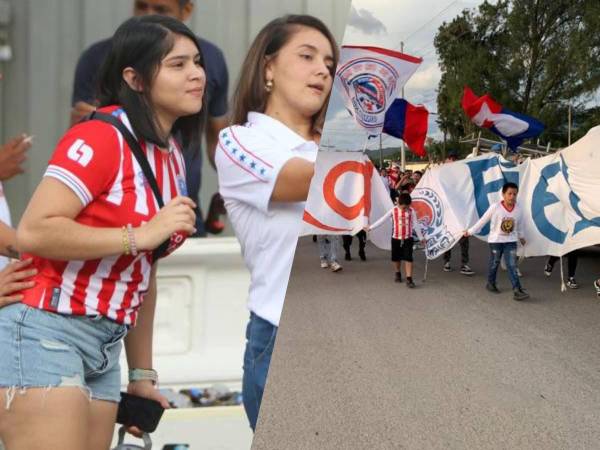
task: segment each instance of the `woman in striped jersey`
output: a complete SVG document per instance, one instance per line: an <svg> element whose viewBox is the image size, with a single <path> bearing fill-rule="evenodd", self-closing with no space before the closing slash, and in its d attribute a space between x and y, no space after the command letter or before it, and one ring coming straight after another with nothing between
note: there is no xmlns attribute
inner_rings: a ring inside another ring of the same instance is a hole
<svg viewBox="0 0 600 450"><path fill-rule="evenodd" d="M110 446L120 394L119 354L124 337L130 376L128 392L168 404L155 388L157 377L152 368L152 330L156 296L156 259L175 250L195 228L194 204L185 193L185 170L182 154L172 135L177 133L185 140L197 140L205 81L199 48L193 33L178 20L157 16L129 19L117 30L100 78L98 111L118 120L113 124L93 119L73 126L59 141L48 167L23 216L17 234L20 250L30 254L38 274L33 277L34 286L22 292L23 301L0 309L0 397L4 403L0 411L0 437L10 450L38 448L106 450ZM136 138L141 150L140 164L127 143L127 130L117 130L124 125ZM143 168L145 164L155 177L145 177ZM152 191L154 178L158 194ZM161 195L165 206L159 209Z"/></svg>

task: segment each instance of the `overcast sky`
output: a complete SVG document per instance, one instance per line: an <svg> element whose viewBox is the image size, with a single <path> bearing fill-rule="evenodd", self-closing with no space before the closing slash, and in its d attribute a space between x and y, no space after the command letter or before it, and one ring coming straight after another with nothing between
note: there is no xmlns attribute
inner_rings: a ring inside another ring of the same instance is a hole
<svg viewBox="0 0 600 450"><path fill-rule="evenodd" d="M400 43L404 41L404 53L422 58L423 62L405 86L404 98L412 104L424 104L431 114L437 111L436 92L440 75L433 39L440 25L444 22L448 22L467 8L476 8L481 1L477 0L463 1L441 0L353 0L349 17L343 40L343 45L369 45L400 50ZM362 148L365 134L355 123L343 106L343 102L339 93L333 91L329 107L323 140L324 144L346 149ZM428 135L436 139L441 139L441 134L435 122L436 116L430 114ZM400 145L400 141L384 134L383 147ZM370 149L378 148L378 143L372 139L369 145Z"/></svg>

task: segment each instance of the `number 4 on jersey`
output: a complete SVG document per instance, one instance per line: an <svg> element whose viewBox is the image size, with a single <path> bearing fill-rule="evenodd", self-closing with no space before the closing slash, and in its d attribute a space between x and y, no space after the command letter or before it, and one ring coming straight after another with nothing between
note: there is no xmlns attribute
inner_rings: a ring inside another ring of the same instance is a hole
<svg viewBox="0 0 600 450"><path fill-rule="evenodd" d="M67 152L67 156L72 160L77 162L85 168L91 160L93 156L93 149L88 145L81 139L77 139L70 147Z"/></svg>

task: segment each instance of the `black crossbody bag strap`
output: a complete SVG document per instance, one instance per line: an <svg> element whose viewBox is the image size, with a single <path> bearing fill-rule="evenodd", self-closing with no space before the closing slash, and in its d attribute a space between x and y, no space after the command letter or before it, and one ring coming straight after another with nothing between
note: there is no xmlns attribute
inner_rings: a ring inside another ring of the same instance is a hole
<svg viewBox="0 0 600 450"><path fill-rule="evenodd" d="M90 114L86 120L98 120L109 124L115 127L121 134L127 143L142 170L144 175L150 186L160 209L165 205L157 181L148 161L138 141L121 120L114 116L109 114L101 113L95 111ZM168 239L153 251L153 260L154 262L166 254L171 239Z"/></svg>

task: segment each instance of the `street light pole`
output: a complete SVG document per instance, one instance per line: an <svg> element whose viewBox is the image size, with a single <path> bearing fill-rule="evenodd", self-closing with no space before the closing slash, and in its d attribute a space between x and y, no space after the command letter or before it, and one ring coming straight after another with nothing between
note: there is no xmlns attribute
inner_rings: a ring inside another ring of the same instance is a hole
<svg viewBox="0 0 600 450"><path fill-rule="evenodd" d="M403 173L406 169L406 157L404 140L402 140L401 143L401 169ZM401 53L405 52L404 51L404 44L402 41L400 44ZM401 95L404 100L405 93L404 95L404 85L402 86Z"/></svg>
<svg viewBox="0 0 600 450"><path fill-rule="evenodd" d="M572 118L572 110L571 103L569 100L568 107L568 146L572 145L571 144L571 138Z"/></svg>

